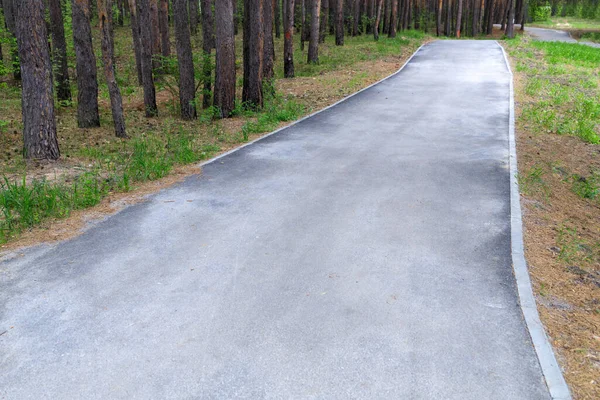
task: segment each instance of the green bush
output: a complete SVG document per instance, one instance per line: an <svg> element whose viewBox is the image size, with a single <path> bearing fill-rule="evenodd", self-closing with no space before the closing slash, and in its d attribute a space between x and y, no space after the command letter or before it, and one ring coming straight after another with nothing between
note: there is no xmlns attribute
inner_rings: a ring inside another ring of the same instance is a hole
<svg viewBox="0 0 600 400"><path fill-rule="evenodd" d="M542 22L550 20L552 12L552 8L549 3L545 2L540 4L532 3L530 6L530 11L532 18L533 22Z"/></svg>

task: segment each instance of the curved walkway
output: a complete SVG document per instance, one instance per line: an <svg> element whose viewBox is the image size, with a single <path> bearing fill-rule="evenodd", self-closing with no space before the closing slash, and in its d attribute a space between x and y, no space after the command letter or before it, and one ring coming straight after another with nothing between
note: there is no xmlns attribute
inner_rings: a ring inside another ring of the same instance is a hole
<svg viewBox="0 0 600 400"><path fill-rule="evenodd" d="M509 153L510 91L511 78L498 43L487 41L437 41L422 48L400 73L321 113L205 165L201 176L195 176L113 216L75 239L57 245L37 247L0 264L0 346L0 399L228 399L237 398L260 399L550 399L523 317L511 265L511 221Z"/></svg>
<svg viewBox="0 0 600 400"><path fill-rule="evenodd" d="M575 39L566 31L550 29L533 27L527 27L526 25L525 30L533 36L536 40L543 41L553 41L584 44L591 47L600 48L600 43L596 43L584 41L578 41Z"/></svg>

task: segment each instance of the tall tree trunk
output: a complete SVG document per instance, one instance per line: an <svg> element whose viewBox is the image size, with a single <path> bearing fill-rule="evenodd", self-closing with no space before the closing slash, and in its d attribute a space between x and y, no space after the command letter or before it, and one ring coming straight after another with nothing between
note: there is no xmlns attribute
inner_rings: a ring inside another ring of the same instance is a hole
<svg viewBox="0 0 600 400"><path fill-rule="evenodd" d="M145 113L146 117L153 117L158 115L158 110L156 102L156 95L153 74L152 32L150 2L149 0L137 0L138 10L138 20L140 31L141 57L142 75L144 95Z"/></svg>
<svg viewBox="0 0 600 400"><path fill-rule="evenodd" d="M78 99L77 120L79 128L99 127L100 123L98 107L98 90L96 58L94 53L90 23L90 7L89 0L72 0L72 18L74 45L76 57L76 63L78 94Z"/></svg>
<svg viewBox="0 0 600 400"><path fill-rule="evenodd" d="M233 0L234 11L234 15L233 19L234 23L234 32L235 36L237 36L239 32L240 16L239 6L239 2L244 0Z"/></svg>
<svg viewBox="0 0 600 400"><path fill-rule="evenodd" d="M340 46L344 46L344 0L337 0L335 14L335 27L336 45Z"/></svg>
<svg viewBox="0 0 600 400"><path fill-rule="evenodd" d="M234 22L233 13L235 0L217 0L215 4L216 47L216 66L214 96L214 106L219 109L221 118L225 118L230 116L235 107L235 92L236 84Z"/></svg>
<svg viewBox="0 0 600 400"><path fill-rule="evenodd" d="M141 86L143 83L143 79L141 63L141 51L140 32L138 20L136 0L128 0L129 7L130 13L130 19L131 25L133 46L135 57L136 67L138 79L138 84Z"/></svg>
<svg viewBox="0 0 600 400"><path fill-rule="evenodd" d="M173 7L173 11L175 30L175 34L179 71L179 88L181 115L184 120L191 120L197 118L197 112L195 100L195 89L194 70L190 32L188 10L188 0L174 0Z"/></svg>
<svg viewBox="0 0 600 400"><path fill-rule="evenodd" d="M398 2L396 0L392 0L391 7L391 12L390 23L389 32L388 36L391 38L395 38L396 36L397 22L398 6Z"/></svg>
<svg viewBox="0 0 600 400"><path fill-rule="evenodd" d="M111 0L97 0L99 25L101 34L101 46L105 75L110 96L112 113L116 136L123 138L127 137L123 112L122 99L120 91L116 81L115 72L113 61L114 56L110 22L111 20L109 15L112 11L112 7Z"/></svg>
<svg viewBox="0 0 600 400"><path fill-rule="evenodd" d="M356 36L359 34L360 12L360 0L353 0L353 4L352 29L352 36Z"/></svg>
<svg viewBox="0 0 600 400"><path fill-rule="evenodd" d="M276 38L280 38L281 36L281 1L283 0L275 0L274 18L275 30L275 34Z"/></svg>
<svg viewBox="0 0 600 400"><path fill-rule="evenodd" d="M251 109L260 109L263 105L263 65L264 43L264 23L263 0L244 0L244 16L243 20L244 34L243 43L244 41L243 57L244 75L242 95L242 100L245 106Z"/></svg>
<svg viewBox="0 0 600 400"><path fill-rule="evenodd" d="M293 36L294 22L295 0L283 0L283 12L284 34L284 74L285 78L293 78L295 74L294 70L293 51Z"/></svg>
<svg viewBox="0 0 600 400"><path fill-rule="evenodd" d="M20 0L16 24L16 33L19 51L22 82L22 103L24 150L27 159L38 159L57 160L60 156L57 138L52 78L52 68L49 51L47 31L44 16L44 7L43 0Z"/></svg>
<svg viewBox="0 0 600 400"><path fill-rule="evenodd" d="M203 97L203 108L205 109L210 107L212 102L212 63L210 57L212 50L215 46L214 27L214 20L212 8L213 0L202 0L201 6L202 14L203 47L203 78L204 82Z"/></svg>
<svg viewBox="0 0 600 400"><path fill-rule="evenodd" d="M151 41L152 54L153 58L153 68L158 71L160 71L161 64L160 60L161 52L161 42L159 24L158 0L149 0L150 10Z"/></svg>
<svg viewBox="0 0 600 400"><path fill-rule="evenodd" d="M508 19L506 27L506 33L505 33L508 38L514 38L514 27L515 11L515 7L514 0L508 0L509 4Z"/></svg>
<svg viewBox="0 0 600 400"><path fill-rule="evenodd" d="M311 29L310 34L308 55L307 59L308 63L318 63L318 56L319 36L320 28L319 30L320 20L321 0L312 0L311 21Z"/></svg>
<svg viewBox="0 0 600 400"><path fill-rule="evenodd" d="M307 26L306 28L307 22L306 1L307 0L301 0L301 22L300 43L300 47L301 51L304 51L305 45L304 41L305 42L307 35Z"/></svg>
<svg viewBox="0 0 600 400"><path fill-rule="evenodd" d="M198 7L198 0L189 0L189 18L190 30L192 35L196 35L198 32L198 16L199 12Z"/></svg>
<svg viewBox="0 0 600 400"><path fill-rule="evenodd" d="M263 0L263 11L264 27L263 66L263 79L270 82L274 76L274 61L275 55L273 31L273 23L275 0Z"/></svg>
<svg viewBox="0 0 600 400"><path fill-rule="evenodd" d="M320 32L319 41L320 43L324 43L327 32L327 27L329 19L329 0L322 0L321 9Z"/></svg>
<svg viewBox="0 0 600 400"><path fill-rule="evenodd" d="M61 3L61 0L49 0L49 6L50 22L52 37L52 43L55 77L57 92L57 97L59 101L70 101L72 97L71 93L69 76L68 72L67 51Z"/></svg>
<svg viewBox="0 0 600 400"><path fill-rule="evenodd" d="M461 33L462 13L463 11L463 0L458 0L458 6L456 24L456 37L460 39Z"/></svg>
<svg viewBox="0 0 600 400"><path fill-rule="evenodd" d="M376 13L376 18L373 31L374 33L374 39L377 41L379 38L379 34L383 4L384 0L378 0L377 8Z"/></svg>
<svg viewBox="0 0 600 400"><path fill-rule="evenodd" d="M159 13L158 18L160 35L161 53L163 57L169 57L171 53L170 41L169 26L169 0L159 0Z"/></svg>

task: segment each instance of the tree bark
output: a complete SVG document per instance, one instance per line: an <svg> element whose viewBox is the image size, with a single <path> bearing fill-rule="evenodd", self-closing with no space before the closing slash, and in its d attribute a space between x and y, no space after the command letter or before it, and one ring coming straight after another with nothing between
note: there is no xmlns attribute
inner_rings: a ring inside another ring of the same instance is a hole
<svg viewBox="0 0 600 400"><path fill-rule="evenodd" d="M233 18L234 0L218 0L215 4L216 47L216 66L214 96L214 106L218 108L222 119L230 116L235 107L235 93L236 83L234 22Z"/></svg>
<svg viewBox="0 0 600 400"><path fill-rule="evenodd" d="M128 0L129 7L130 13L130 19L131 25L133 46L135 58L137 74L138 78L138 84L141 86L143 83L143 79L141 63L141 44L139 34L140 32L138 20L136 0Z"/></svg>
<svg viewBox="0 0 600 400"><path fill-rule="evenodd" d="M117 0L117 5L118 15L117 22L120 27L124 26L124 17L125 9L124 0Z"/></svg>
<svg viewBox="0 0 600 400"><path fill-rule="evenodd" d="M153 59L153 68L159 72L162 64L160 61L161 51L161 43L159 23L158 0L149 0L150 12L151 42L152 53Z"/></svg>
<svg viewBox="0 0 600 400"><path fill-rule="evenodd" d="M275 0L274 17L275 30L275 34L276 38L280 38L281 36L281 1L283 0Z"/></svg>
<svg viewBox="0 0 600 400"><path fill-rule="evenodd" d="M506 31L505 33L508 38L514 38L514 27L515 11L515 7L514 0L508 0L509 2L508 20L506 26Z"/></svg>
<svg viewBox="0 0 600 400"><path fill-rule="evenodd" d="M321 9L320 32L319 41L320 43L324 43L327 32L327 27L329 19L329 0L322 0Z"/></svg>
<svg viewBox="0 0 600 400"><path fill-rule="evenodd" d="M269 81L273 80L274 74L274 61L275 55L273 31L273 27L275 0L263 0L264 37L263 56L263 79Z"/></svg>
<svg viewBox="0 0 600 400"><path fill-rule="evenodd" d="M67 52L67 46L65 36L61 2L60 0L49 0L49 8L51 32L52 34L54 70L57 92L57 97L59 101L70 101L72 98L68 71Z"/></svg>
<svg viewBox="0 0 600 400"><path fill-rule="evenodd" d="M293 51L293 36L294 22L295 0L283 0L284 46L284 78L293 78L295 74L294 70Z"/></svg>
<svg viewBox="0 0 600 400"><path fill-rule="evenodd" d="M353 0L353 17L352 32L352 36L356 36L359 34L360 12L360 0Z"/></svg>
<svg viewBox="0 0 600 400"><path fill-rule="evenodd" d="M343 46L344 42L344 15L343 11L344 7L344 0L337 0L336 6L335 17L335 27L336 45Z"/></svg>
<svg viewBox="0 0 600 400"><path fill-rule="evenodd" d="M190 30L192 35L196 35L198 32L198 0L189 0L189 12Z"/></svg>
<svg viewBox="0 0 600 400"><path fill-rule="evenodd" d="M60 156L57 138L52 78L52 68L49 51L46 26L44 18L44 7L43 0L20 0L16 25L16 33L19 53L22 82L22 103L24 150L25 157L29 159L36 159L57 160Z"/></svg>
<svg viewBox="0 0 600 400"><path fill-rule="evenodd" d="M391 13L389 31L388 36L391 38L395 38L397 33L397 23L398 7L398 3L396 0L392 0L391 5Z"/></svg>
<svg viewBox="0 0 600 400"><path fill-rule="evenodd" d="M169 26L169 0L159 0L159 9L158 22L160 34L161 53L163 57L169 57L171 53L170 41Z"/></svg>
<svg viewBox="0 0 600 400"><path fill-rule="evenodd" d="M203 49L204 58L203 61L203 79L204 83L203 96L203 108L205 109L210 107L212 102L212 96L211 92L212 88L212 65L210 57L212 50L215 46L214 27L214 18L212 8L213 0L202 0L201 6L202 14Z"/></svg>
<svg viewBox="0 0 600 400"><path fill-rule="evenodd" d="M111 0L98 0L97 4L98 10L99 27L101 34L101 48L102 52L105 76L107 81L111 103L111 107L116 137L127 138L123 113L122 99L120 91L116 81L114 64L113 63L113 48L109 13L112 13L112 7Z"/></svg>
<svg viewBox="0 0 600 400"><path fill-rule="evenodd" d="M90 23L89 19L90 15L90 7L89 0L72 0L72 17L74 46L76 57L76 63L78 94L78 98L77 121L80 128L87 128L100 126L98 106L98 98L97 66L92 41L92 37Z"/></svg>
<svg viewBox="0 0 600 400"><path fill-rule="evenodd" d="M264 44L264 23L263 0L244 0L244 18L243 22L244 32L244 46L243 57L244 75L242 95L242 100L245 106L250 109L260 109L263 105L263 66Z"/></svg>
<svg viewBox="0 0 600 400"><path fill-rule="evenodd" d="M150 2L149 0L137 0L138 10L138 20L140 31L141 63L145 110L146 117L153 117L158 115L158 110L156 102L156 95L153 74L152 32Z"/></svg>
<svg viewBox="0 0 600 400"><path fill-rule="evenodd" d="M306 24L307 26L306 0L301 0L301 22L300 43L300 47L301 51L304 51L305 45L304 41L305 42L307 35L307 29Z"/></svg>
<svg viewBox="0 0 600 400"><path fill-rule="evenodd" d="M458 0L458 6L456 24L456 37L460 39L461 33L462 11L463 9L463 0Z"/></svg>
<svg viewBox="0 0 600 400"><path fill-rule="evenodd" d="M384 0L378 0L376 15L376 18L373 33L374 31L374 39L377 41L379 38L379 33L381 18L383 3Z"/></svg>
<svg viewBox="0 0 600 400"><path fill-rule="evenodd" d="M181 113L181 117L185 120L197 119L197 110L195 100L195 89L194 70L190 32L188 10L188 0L174 0L173 5L173 11L175 30L175 34L179 73L179 92Z"/></svg>
<svg viewBox="0 0 600 400"><path fill-rule="evenodd" d="M309 43L308 55L307 59L308 63L318 63L318 50L319 42L320 24L320 20L321 0L312 0L311 21L311 27Z"/></svg>

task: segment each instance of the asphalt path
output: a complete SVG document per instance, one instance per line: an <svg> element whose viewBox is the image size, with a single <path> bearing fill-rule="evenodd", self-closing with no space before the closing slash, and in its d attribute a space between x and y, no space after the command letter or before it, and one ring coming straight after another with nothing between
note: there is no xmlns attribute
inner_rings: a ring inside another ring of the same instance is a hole
<svg viewBox="0 0 600 400"><path fill-rule="evenodd" d="M546 399L550 397L523 318L511 265L509 142L510 73L496 41L437 41L423 47L400 73L312 117L203 166L203 172L109 218L74 239L55 245L39 246L8 257L0 265L0 399L476 399Z"/></svg>

